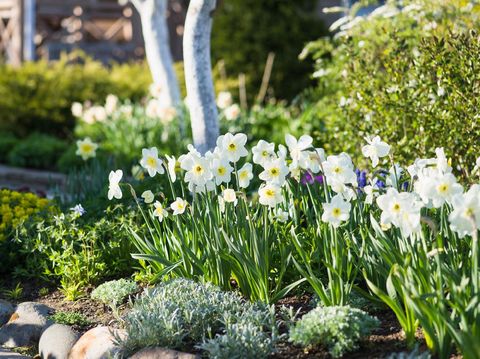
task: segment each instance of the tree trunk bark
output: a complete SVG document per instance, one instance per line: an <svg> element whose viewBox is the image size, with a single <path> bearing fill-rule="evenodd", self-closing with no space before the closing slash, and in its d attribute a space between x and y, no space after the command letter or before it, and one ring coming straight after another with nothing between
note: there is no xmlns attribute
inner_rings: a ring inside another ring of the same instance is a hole
<svg viewBox="0 0 480 359"><path fill-rule="evenodd" d="M219 134L218 116L211 70L210 45L210 38L212 26L212 13L215 9L216 5L216 0L191 0L187 11L183 41L185 76L187 95L187 104L190 113L194 145L201 154L214 148L216 144L216 140Z"/></svg>
<svg viewBox="0 0 480 359"><path fill-rule="evenodd" d="M131 0L140 15L145 46L146 56L152 76L153 82L161 87L162 93L159 100L162 107L177 107L181 101L180 92L178 83L173 66L173 62L170 50L169 41L169 33L166 19L166 15L168 0Z"/></svg>

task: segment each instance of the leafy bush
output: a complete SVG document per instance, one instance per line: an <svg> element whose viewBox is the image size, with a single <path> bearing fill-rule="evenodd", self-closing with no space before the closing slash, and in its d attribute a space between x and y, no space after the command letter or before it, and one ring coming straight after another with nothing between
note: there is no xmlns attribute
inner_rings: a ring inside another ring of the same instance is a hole
<svg viewBox="0 0 480 359"><path fill-rule="evenodd" d="M230 353L234 349L240 349L240 344L234 344L234 338L241 339L244 346L241 350L249 357L265 357L271 351L275 332L275 315L266 306L245 302L239 295L229 292L222 292L219 288L209 284L198 284L192 281L184 279L177 279L161 284L152 290L145 291L143 295L136 300L133 308L125 317L125 327L128 335L124 338L117 338L125 355L132 353L141 348L148 346L158 346L176 349L192 348L195 344L214 354L214 357L228 357L225 353ZM202 341L212 339L203 346ZM256 335L248 336L248 332Z"/></svg>
<svg viewBox="0 0 480 359"><path fill-rule="evenodd" d="M0 132L8 130L22 137L34 131L44 132L64 136L70 134L74 124L74 119L70 109L73 102L93 101L104 98L110 93L116 93L121 99L129 98L138 100L145 95L151 82L150 73L145 63L119 65L115 64L108 68L86 56L80 53L61 56L61 60L54 62L41 61L35 62L26 62L21 67L15 68L4 64L0 64Z"/></svg>
<svg viewBox="0 0 480 359"><path fill-rule="evenodd" d="M345 25L333 40L320 40L307 46L305 53L311 53L317 64L315 75L319 80L315 112L305 126L314 126L314 134L322 143L327 151L338 152L343 151L359 153L364 136L378 134L390 143L398 143L394 156L396 160L410 161L419 156L425 156L431 148L445 147L448 155L461 165L472 163L479 152L480 125L477 112L480 87L479 75L477 69L480 64L480 40L476 31L480 28L479 7L458 2L423 0L419 1L391 1L366 18L353 18L354 14L350 14L351 26Z"/></svg>
<svg viewBox="0 0 480 359"><path fill-rule="evenodd" d="M330 307L318 307L305 315L302 318L290 331L290 340L297 345L307 346L322 345L328 348L330 354L335 358L343 356L346 352L354 350L358 347L358 341L368 335L379 323L377 319L358 309L347 306L340 307L336 306Z"/></svg>
<svg viewBox="0 0 480 359"><path fill-rule="evenodd" d="M306 62L299 62L298 57L305 43L314 39L326 31L321 21L311 14L316 10L318 1L312 0L290 1L263 0L232 0L223 2L214 15L212 38L212 55L214 62L224 59L227 74L236 78L240 72L247 75L248 94L252 103L259 89L263 74L264 66L269 52L275 52L275 58L270 85L276 97L281 98L291 98L296 95L309 84L309 76L310 64ZM231 25L236 23L241 19L242 26L241 30Z"/></svg>
<svg viewBox="0 0 480 359"><path fill-rule="evenodd" d="M13 147L19 142L19 140L14 134L9 132L4 132L6 133L1 132L0 135L0 163L6 163L7 160L8 154Z"/></svg>
<svg viewBox="0 0 480 359"><path fill-rule="evenodd" d="M17 230L16 240L19 244L18 254L26 257L25 262L18 265L15 270L16 274L33 277L37 277L58 282L67 299L74 300L83 294L83 288L88 285L95 284L104 278L128 274L132 271L131 265L130 246L125 228L133 226L139 230L135 223L135 216L132 212L124 211L122 205L106 209L101 218L90 218L73 211L39 221L27 223Z"/></svg>
<svg viewBox="0 0 480 359"><path fill-rule="evenodd" d="M8 154L8 164L13 166L34 168L41 169L56 169L56 163L61 155L67 147L67 145L64 141L46 134L34 133L16 144Z"/></svg>
<svg viewBox="0 0 480 359"><path fill-rule="evenodd" d="M122 278L122 279L106 282L102 284L93 290L91 294L91 298L98 301L115 308L120 304L130 295L134 293L138 289L137 285L134 281L128 280Z"/></svg>

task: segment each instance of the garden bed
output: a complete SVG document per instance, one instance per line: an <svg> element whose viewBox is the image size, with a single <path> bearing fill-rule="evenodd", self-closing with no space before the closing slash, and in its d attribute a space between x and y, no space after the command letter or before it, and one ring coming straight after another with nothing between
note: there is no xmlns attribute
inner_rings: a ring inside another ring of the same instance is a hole
<svg viewBox="0 0 480 359"><path fill-rule="evenodd" d="M47 305L57 313L78 313L85 317L90 323L80 325L74 323L71 327L81 335L96 326L108 326L112 328L120 328L121 326L109 307L91 299L89 295L92 288L86 291L88 295L75 301L68 301L62 293L53 286L37 281L22 281L23 295L11 303L31 301ZM371 335L361 341L359 349L346 355L342 358L362 359L385 358L396 352L408 351L403 333L399 324L393 313L387 310L378 310L370 313L380 319L380 326L373 331ZM270 359L285 359L289 358L298 359L321 358L330 358L328 351L320 347L305 349L293 345L284 340L279 342L275 353L269 356ZM312 297L307 295L283 298L276 307L284 306L291 307L301 316L312 309ZM426 350L422 334L418 330L419 353ZM11 283L3 283L4 290L13 290L17 284ZM36 353L36 348L23 348L20 352L30 354ZM41 296L41 292L48 289L48 293ZM452 355L451 358L461 358L461 356ZM125 308L120 312L126 313Z"/></svg>

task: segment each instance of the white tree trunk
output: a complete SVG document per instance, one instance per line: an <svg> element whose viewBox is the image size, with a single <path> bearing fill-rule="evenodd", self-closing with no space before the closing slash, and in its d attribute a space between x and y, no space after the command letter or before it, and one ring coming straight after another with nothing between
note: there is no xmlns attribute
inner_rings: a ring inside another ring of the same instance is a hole
<svg viewBox="0 0 480 359"><path fill-rule="evenodd" d="M212 13L216 6L216 0L191 0L187 11L183 43L185 75L188 102L188 106L190 113L194 145L199 152L203 153L214 148L219 134L218 116L212 77L210 53L210 38L212 26Z"/></svg>
<svg viewBox="0 0 480 359"><path fill-rule="evenodd" d="M166 19L166 15L168 0L131 0L140 15L145 46L146 56L154 83L160 86L162 93L159 100L162 106L168 107L173 106L178 106L181 100L179 87L173 66L173 62L170 50L169 41L169 33Z"/></svg>

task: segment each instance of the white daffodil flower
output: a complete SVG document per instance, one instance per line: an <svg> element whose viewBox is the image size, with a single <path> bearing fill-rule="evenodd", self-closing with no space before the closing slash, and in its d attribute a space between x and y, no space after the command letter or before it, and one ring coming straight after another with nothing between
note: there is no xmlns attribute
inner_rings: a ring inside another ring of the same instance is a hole
<svg viewBox="0 0 480 359"><path fill-rule="evenodd" d="M148 203L152 203L154 200L154 195L152 191L150 190L145 190L141 195L141 196L144 200L144 202L148 204Z"/></svg>
<svg viewBox="0 0 480 359"><path fill-rule="evenodd" d="M321 169L321 164L326 160L324 148L316 148L315 151L309 151L307 152L308 156L306 160L307 160L307 167L306 169L315 174L319 172Z"/></svg>
<svg viewBox="0 0 480 359"><path fill-rule="evenodd" d="M302 135L298 140L293 136L289 134L286 134L285 137L286 144L288 148L291 158L294 164L306 170L308 166L308 162L309 154L305 151L312 147L313 140L311 136L306 135Z"/></svg>
<svg viewBox="0 0 480 359"><path fill-rule="evenodd" d="M381 224L389 226L388 225L392 224L399 228L404 236L407 237L420 230L420 215L421 205L414 194L405 192L399 193L396 189L392 187L388 189L386 194L380 195L377 199L377 204L382 211L381 218Z"/></svg>
<svg viewBox="0 0 480 359"><path fill-rule="evenodd" d="M145 169L146 169L150 177L154 177L157 173L162 174L164 173L164 169L162 165L163 161L158 157L158 151L156 147L152 147L149 149L146 148L142 149L142 158L140 161L140 165Z"/></svg>
<svg viewBox="0 0 480 359"><path fill-rule="evenodd" d="M196 155L195 152L190 152L189 154L179 157L181 168L186 171L184 179L190 185L199 187L203 187L214 177L210 168L210 161L205 158L201 156Z"/></svg>
<svg viewBox="0 0 480 359"><path fill-rule="evenodd" d="M463 188L457 181L455 177L452 173L448 173L442 174L437 171L423 171L420 173L425 173L428 175L420 175L418 179L414 184L414 190L420 197L425 205L431 207L440 208L445 203L451 204L454 197L462 193L463 193Z"/></svg>
<svg viewBox="0 0 480 359"><path fill-rule="evenodd" d="M260 204L271 207L275 207L278 204L282 202L283 198L281 188L277 185L270 183L265 184L267 185L262 185L259 190L259 200Z"/></svg>
<svg viewBox="0 0 480 359"><path fill-rule="evenodd" d="M167 170L170 177L171 182L174 183L176 180L176 168L177 162L174 156L172 156L166 155L167 161Z"/></svg>
<svg viewBox="0 0 480 359"><path fill-rule="evenodd" d="M449 173L452 171L452 167L448 165L448 160L444 152L444 148L437 148L436 147L435 152L437 156L436 161L436 166L437 170L441 173Z"/></svg>
<svg viewBox="0 0 480 359"><path fill-rule="evenodd" d="M330 185L337 182L345 184L352 184L356 185L357 181L357 177L354 171L354 167L351 158L346 153L342 153L339 155L334 155L328 156L326 160L322 164L323 170L327 180L327 183Z"/></svg>
<svg viewBox="0 0 480 359"><path fill-rule="evenodd" d="M83 106L82 104L78 102L74 102L73 104L72 102L71 111L73 116L79 118L81 118L83 115Z"/></svg>
<svg viewBox="0 0 480 359"><path fill-rule="evenodd" d="M362 147L362 152L364 156L369 158L372 162L372 166L375 168L379 163L379 159L389 155L390 150L390 146L386 143L382 141L379 136L375 136L373 139L365 138L368 144Z"/></svg>
<svg viewBox="0 0 480 359"><path fill-rule="evenodd" d="M217 145L220 150L225 154L229 161L234 163L238 161L241 157L245 157L249 154L245 147L247 140L247 136L242 133L238 133L234 135L230 133L226 133L226 134L218 137L217 141Z"/></svg>
<svg viewBox="0 0 480 359"><path fill-rule="evenodd" d="M112 115L116 110L118 106L119 101L118 97L112 94L109 94L106 98L105 107L104 107L106 112L108 115Z"/></svg>
<svg viewBox="0 0 480 359"><path fill-rule="evenodd" d="M330 224L335 228L341 225L341 223L349 219L350 215L351 204L343 199L341 195L335 195L329 203L324 203L323 206L324 211L322 215L322 221Z"/></svg>
<svg viewBox="0 0 480 359"><path fill-rule="evenodd" d="M243 168L239 169L237 175L240 189L241 188L246 188L249 186L250 182L253 178L252 164L248 163L246 163L241 167Z"/></svg>
<svg viewBox="0 0 480 359"><path fill-rule="evenodd" d="M480 184L474 184L466 193L455 196L453 200L453 210L449 216L450 228L457 233L462 238L467 235L471 235L476 230L480 229Z"/></svg>
<svg viewBox="0 0 480 359"><path fill-rule="evenodd" d="M188 204L188 202L183 199L179 197L177 197L175 201L170 205L170 207L173 211L173 214L176 215L183 214L185 211Z"/></svg>
<svg viewBox="0 0 480 359"><path fill-rule="evenodd" d="M122 170L118 170L116 171L111 171L109 174L109 184L108 195L107 195L109 200L112 200L112 198L121 199L122 197L122 192L119 183L121 180L123 176L123 172Z"/></svg>
<svg viewBox="0 0 480 359"><path fill-rule="evenodd" d="M237 203L237 199L236 192L232 189L224 189L222 192L222 196L224 201L227 203L234 203L235 206Z"/></svg>
<svg viewBox="0 0 480 359"><path fill-rule="evenodd" d="M85 161L96 156L96 151L98 147L98 144L91 141L90 137L86 137L86 138L82 140L79 140L75 143L77 144L77 148L76 155L80 156Z"/></svg>
<svg viewBox="0 0 480 359"><path fill-rule="evenodd" d="M232 105L233 101L233 99L231 93L227 91L222 91L218 93L218 95L216 101L217 106L222 110L223 110Z"/></svg>
<svg viewBox="0 0 480 359"><path fill-rule="evenodd" d="M226 183L226 184L230 183L231 179L231 173L233 172L233 168L229 163L228 159L224 158L214 158L211 163L211 170L212 170L216 185L220 185L222 183Z"/></svg>
<svg viewBox="0 0 480 359"><path fill-rule="evenodd" d="M286 177L289 173L289 169L287 166L285 161L281 158L269 162L264 165L264 171L260 173L259 178L264 181L281 186L285 183Z"/></svg>
<svg viewBox="0 0 480 359"><path fill-rule="evenodd" d="M168 213L167 211L159 201L155 201L154 205L154 209L153 213L155 217L157 217L160 222L162 222L164 218L168 215Z"/></svg>
<svg viewBox="0 0 480 359"><path fill-rule="evenodd" d="M263 140L259 140L257 144L252 148L253 160L254 163L257 164L264 166L264 164L276 157L275 152L275 145L274 143L270 143Z"/></svg>
<svg viewBox="0 0 480 359"><path fill-rule="evenodd" d="M226 120L231 121L238 119L241 113L241 109L239 105L237 104L233 104L225 109L224 112L224 113Z"/></svg>
<svg viewBox="0 0 480 359"><path fill-rule="evenodd" d="M273 210L273 219L279 222L283 223L287 222L289 218L289 214L288 212L281 209L282 208L278 208Z"/></svg>

